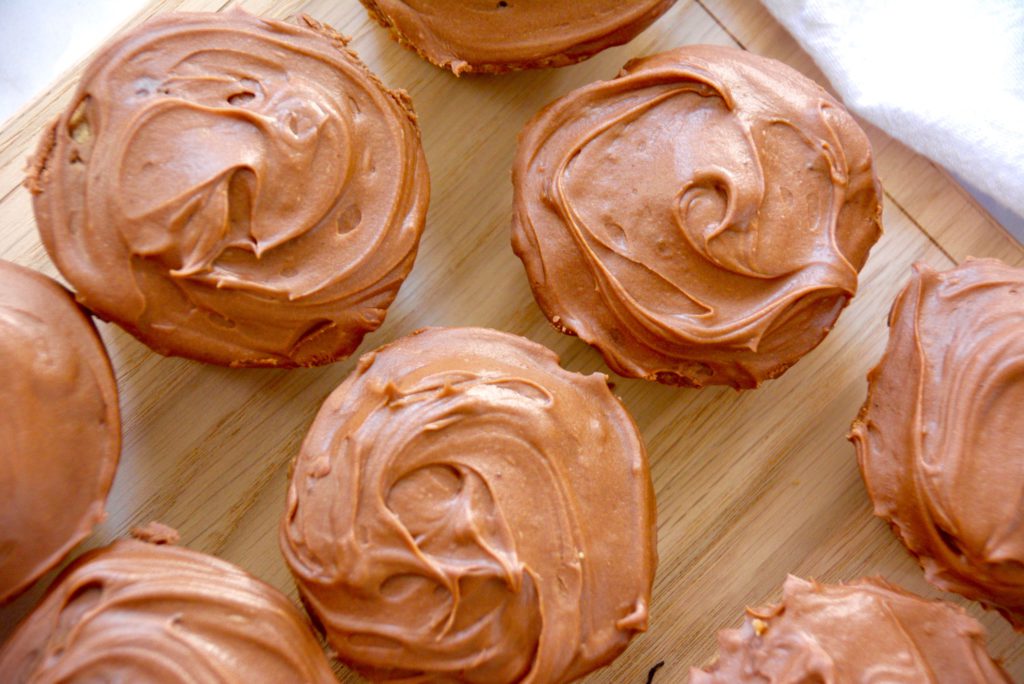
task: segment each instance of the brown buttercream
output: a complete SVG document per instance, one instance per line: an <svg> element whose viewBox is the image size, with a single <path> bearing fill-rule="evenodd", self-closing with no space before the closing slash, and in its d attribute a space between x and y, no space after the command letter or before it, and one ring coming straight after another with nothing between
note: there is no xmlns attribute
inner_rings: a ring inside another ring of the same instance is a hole
<svg viewBox="0 0 1024 684"><path fill-rule="evenodd" d="M95 55L66 111L43 136L28 183L44 245L85 306L122 326L158 352L232 366L306 366L330 362L353 352L366 332L377 329L413 263L428 204L428 176L415 119L406 93L387 90L333 31L305 16L298 25L258 19L238 9L225 13L165 14L114 39Z"/></svg>
<svg viewBox="0 0 1024 684"><path fill-rule="evenodd" d="M124 539L82 556L63 572L38 608L22 623L0 653L0 672L9 684L42 684L62 682L113 682L253 684L329 684L337 681L306 619L280 592L225 561L187 549Z"/></svg>
<svg viewBox="0 0 1024 684"><path fill-rule="evenodd" d="M117 387L106 350L91 321L59 284L40 273L0 260L0 495L0 604L14 596L52 568L105 517L105 501L119 460L121 437Z"/></svg>
<svg viewBox="0 0 1024 684"><path fill-rule="evenodd" d="M824 585L790 576L784 584L782 604L749 611L743 627L719 632L719 660L707 670L692 670L690 684L731 684L781 682L819 682L823 684L919 684L923 682L955 682L959 684L1012 683L1010 677L987 653L984 628L959 607L947 602L926 600L878 579L863 579L844 585Z"/></svg>
<svg viewBox="0 0 1024 684"><path fill-rule="evenodd" d="M897 297L890 316L890 336L885 355L869 375L869 394L851 433L866 486L878 516L886 520L921 563L931 583L999 609L1018 630L1024 629L1024 411L1024 271L992 259L970 260L942 274L923 264L916 264L910 282Z"/></svg>
<svg viewBox="0 0 1024 684"><path fill-rule="evenodd" d="M628 63L617 78L578 89L543 109L522 131L513 176L515 195L512 247L524 263L537 301L555 326L596 346L614 370L623 375L694 387L718 383L746 389L779 375L822 340L856 290L858 273L880 233L881 188L873 172L869 140L849 114L823 89L784 64L736 49L713 46L688 46Z"/></svg>
<svg viewBox="0 0 1024 684"><path fill-rule="evenodd" d="M428 61L458 75L465 72L498 73L521 69L565 66L582 61L607 48L630 41L671 7L674 0L485 0L360 0L373 18L390 31L397 41L412 48Z"/></svg>
<svg viewBox="0 0 1024 684"><path fill-rule="evenodd" d="M355 372L328 398L314 422L295 463L281 533L281 547L304 598L342 660L377 681L557 684L575 679L615 658L637 632L645 631L656 558L653 496L644 447L632 418L610 391L603 375L582 376L562 369L554 352L518 336L477 328L423 330L362 357Z"/></svg>

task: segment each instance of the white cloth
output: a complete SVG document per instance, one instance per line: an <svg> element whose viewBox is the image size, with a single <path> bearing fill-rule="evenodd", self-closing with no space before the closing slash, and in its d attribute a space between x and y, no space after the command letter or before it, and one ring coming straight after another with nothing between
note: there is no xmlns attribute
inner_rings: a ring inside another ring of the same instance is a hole
<svg viewBox="0 0 1024 684"><path fill-rule="evenodd" d="M1024 0L762 0L767 8L814 59L848 107L914 149L936 161L1004 204L1019 216L1024 216Z"/></svg>
<svg viewBox="0 0 1024 684"><path fill-rule="evenodd" d="M147 0L0 0L0 125L62 73L86 57L121 25L147 5Z"/></svg>

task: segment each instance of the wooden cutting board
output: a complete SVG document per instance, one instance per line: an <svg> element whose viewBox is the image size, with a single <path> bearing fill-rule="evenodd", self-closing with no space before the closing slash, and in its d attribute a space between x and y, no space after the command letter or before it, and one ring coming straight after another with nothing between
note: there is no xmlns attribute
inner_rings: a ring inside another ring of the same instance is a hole
<svg viewBox="0 0 1024 684"><path fill-rule="evenodd" d="M993 256L1024 266L1024 251L939 168L868 126L885 190L885 233L862 272L860 292L824 343L779 379L755 391L675 389L644 382L616 379L616 390L636 418L649 449L658 503L660 563L649 629L612 666L589 677L588 682L644 683L651 667L664 660L655 683L685 682L689 666L707 663L716 652L715 631L739 624L744 606L776 600L787 572L833 582L876 573L927 596L939 596L884 524L873 517L846 433L866 393L865 374L881 354L886 338L885 315L912 262L922 260L944 269L968 255ZM366 339L361 353L425 325L481 325L517 333L556 349L569 369L586 373L606 370L599 356L582 342L553 332L532 299L524 272L508 245L512 193L508 175L518 130L532 114L549 101L587 82L612 77L628 58L688 43L734 44L784 61L823 83L824 79L784 30L754 0L683 0L636 40L574 67L496 77L451 77L396 45L367 17L356 0L246 0L248 10L279 19L303 10L354 37L354 47L387 84L409 90L419 114L432 181L432 205L416 266L381 329ZM224 557L297 597L277 547L277 526L283 507L288 465L320 403L353 368L353 359L324 368L292 371L232 370L160 357L114 326L100 325L118 375L124 424L124 450L108 505L109 517L84 546L99 546L125 534L130 527L156 519L179 529L184 545ZM44 125L66 104L82 68L75 68L0 130L0 256L56 276L36 233L28 192L21 186L25 163ZM1024 680L1024 641L1000 617L950 595L943 596L963 604L988 627L990 648L1019 680ZM168 10L219 10L239 3L220 0L155 0L132 23ZM35 603L53 575L0 612L0 639ZM359 681L339 667L344 682Z"/></svg>

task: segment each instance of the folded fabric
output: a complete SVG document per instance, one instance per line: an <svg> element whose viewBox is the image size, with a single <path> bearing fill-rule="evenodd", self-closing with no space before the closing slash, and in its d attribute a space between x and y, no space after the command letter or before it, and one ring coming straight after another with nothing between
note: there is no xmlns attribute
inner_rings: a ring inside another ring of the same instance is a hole
<svg viewBox="0 0 1024 684"><path fill-rule="evenodd" d="M914 149L940 163L1018 214L1024 217L1024 0L762 0L767 8L814 59L848 107Z"/></svg>

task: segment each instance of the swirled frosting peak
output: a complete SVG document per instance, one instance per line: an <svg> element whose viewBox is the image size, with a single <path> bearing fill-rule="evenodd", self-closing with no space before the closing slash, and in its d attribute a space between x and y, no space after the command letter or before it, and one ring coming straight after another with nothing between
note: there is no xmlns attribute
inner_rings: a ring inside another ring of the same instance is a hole
<svg viewBox="0 0 1024 684"><path fill-rule="evenodd" d="M959 684L1009 684L1013 681L986 651L984 628L958 606L940 601L929 601L877 579L862 579L848 584L824 585L790 576L784 584L782 603L750 611L742 628L719 633L719 658L711 668L691 671L690 684L763 684L769 682L819 682L827 684L917 684L924 682L955 682Z"/></svg>
<svg viewBox="0 0 1024 684"><path fill-rule="evenodd" d="M498 73L520 69L564 66L584 60L606 48L628 42L669 9L677 0L490 0L361 0L375 19L390 30L399 42L410 46L431 63L459 74L466 72Z"/></svg>
<svg viewBox="0 0 1024 684"><path fill-rule="evenodd" d="M0 604L11 598L55 566L105 518L105 502L120 456L121 437L117 387L106 350L92 323L67 291L53 280L37 272L0 260Z"/></svg>
<svg viewBox="0 0 1024 684"><path fill-rule="evenodd" d="M823 339L857 288L858 274L880 232L880 187L874 174L868 139L846 110L819 86L782 63L735 49L715 46L687 46L628 63L617 78L578 89L543 109L522 131L513 174L515 194L513 248L523 261L537 300L555 326L596 346L616 373L690 387L722 383L745 389L780 374Z"/></svg>
<svg viewBox="0 0 1024 684"><path fill-rule="evenodd" d="M644 448L631 417L609 391L604 375L581 376L561 369L553 352L522 338L490 329L426 329L362 357L356 371L328 398L310 429L294 466L281 533L282 550L306 602L341 659L375 681L556 684L574 679L616 658L636 633L646 629L655 561L654 504Z"/></svg>
<svg viewBox="0 0 1024 684"><path fill-rule="evenodd" d="M950 271L938 272L923 264L916 265L909 283L897 297L890 316L890 336L885 354L869 376L868 396L849 436L856 446L861 470L877 515L887 520L922 565L931 583L998 609L1019 629L1024 629L1024 394L1024 271L991 259L969 259Z"/></svg>
<svg viewBox="0 0 1024 684"><path fill-rule="evenodd" d="M337 682L308 622L283 594L225 561L187 549L126 539L78 558L56 581L45 598L0 651L0 672L9 684L52 684L72 682L144 682L150 684L333 684Z"/></svg>
<svg viewBox="0 0 1024 684"><path fill-rule="evenodd" d="M43 136L28 181L42 238L51 257L76 290L80 302L128 330L157 351L225 365L290 367L325 363L352 353L366 333L378 327L414 260L428 202L428 176L415 119L406 94L387 90L333 31L305 16L299 25L262 20L235 9L225 13L165 14L115 38L95 55L67 109Z"/></svg>

